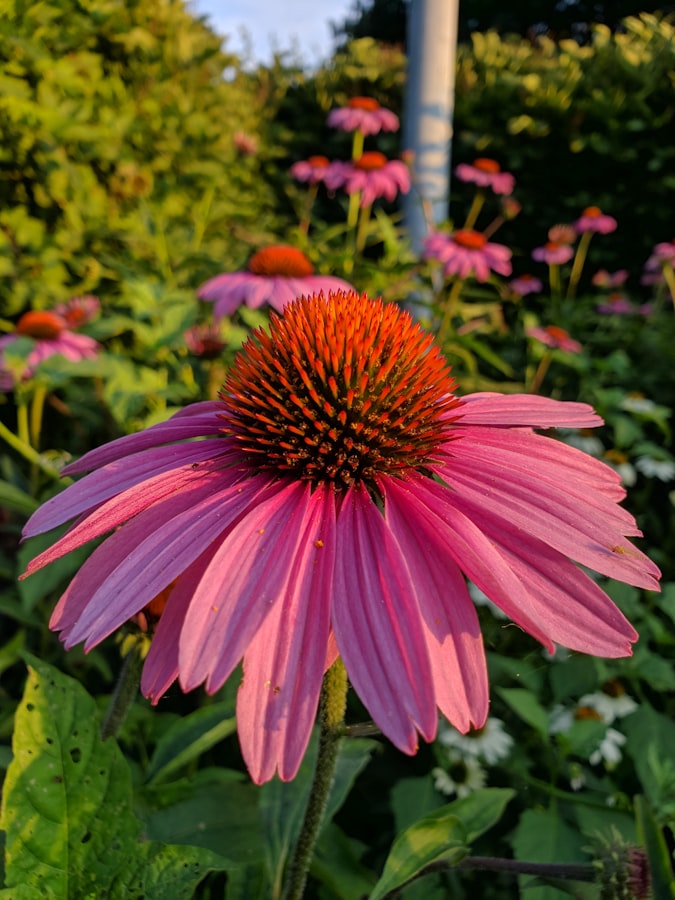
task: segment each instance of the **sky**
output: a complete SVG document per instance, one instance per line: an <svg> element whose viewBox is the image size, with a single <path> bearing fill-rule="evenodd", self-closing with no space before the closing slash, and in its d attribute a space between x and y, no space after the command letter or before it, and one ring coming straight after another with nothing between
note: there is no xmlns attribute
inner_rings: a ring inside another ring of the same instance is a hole
<svg viewBox="0 0 675 900"><path fill-rule="evenodd" d="M341 24L353 8L353 0L190 0L189 5L194 13L207 16L214 31L228 37L225 49L247 58L250 41L251 63L269 63L275 51L290 50L304 62L312 67L330 56L333 47L330 20Z"/></svg>

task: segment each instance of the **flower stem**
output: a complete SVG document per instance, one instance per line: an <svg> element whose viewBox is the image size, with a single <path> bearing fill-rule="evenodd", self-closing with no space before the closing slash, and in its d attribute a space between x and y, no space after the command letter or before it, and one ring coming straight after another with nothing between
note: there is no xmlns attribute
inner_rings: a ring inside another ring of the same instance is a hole
<svg viewBox="0 0 675 900"><path fill-rule="evenodd" d="M444 304L443 316L437 334L437 342L442 347L450 329L452 319L463 284L462 279L456 278L453 284L449 294Z"/></svg>
<svg viewBox="0 0 675 900"><path fill-rule="evenodd" d="M464 229L473 229L479 214L485 202L485 192L481 189L477 189L472 201L472 203L463 226Z"/></svg>
<svg viewBox="0 0 675 900"><path fill-rule="evenodd" d="M103 741L117 734L126 716L138 693L143 660L139 645L133 645L125 657L119 676L104 719L101 725L100 734Z"/></svg>
<svg viewBox="0 0 675 900"><path fill-rule="evenodd" d="M30 444L37 450L39 450L42 421L45 401L47 394L47 386L38 382L34 392L30 412Z"/></svg>
<svg viewBox="0 0 675 900"><path fill-rule="evenodd" d="M56 479L61 478L59 470L48 462L28 443L15 435L0 421L0 436L15 450L28 461L35 465L46 474ZM64 479L64 484L69 484L71 479Z"/></svg>
<svg viewBox="0 0 675 900"><path fill-rule="evenodd" d="M319 716L320 720L319 748L314 777L301 830L289 868L284 896L284 900L300 900L303 895L309 869L332 785L343 728L347 691L347 674L342 662L339 658L324 675Z"/></svg>
<svg viewBox="0 0 675 900"><path fill-rule="evenodd" d="M529 388L529 393L537 394L540 387L553 359L553 355L552 351L546 351L539 363L531 384Z"/></svg>
<svg viewBox="0 0 675 900"><path fill-rule="evenodd" d="M568 284L567 298L573 298L576 293L576 289L581 276L589 245L593 232L588 231L582 233L579 242L573 263Z"/></svg>

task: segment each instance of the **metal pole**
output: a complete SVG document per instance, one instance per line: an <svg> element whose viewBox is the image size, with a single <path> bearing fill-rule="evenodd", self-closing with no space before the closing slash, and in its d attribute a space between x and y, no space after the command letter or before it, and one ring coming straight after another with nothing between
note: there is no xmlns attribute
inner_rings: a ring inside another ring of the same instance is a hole
<svg viewBox="0 0 675 900"><path fill-rule="evenodd" d="M405 222L415 250L419 251L428 228L427 221L439 223L448 217L452 134L459 0L410 0L408 15L408 74L404 110L403 147L412 152L413 189L404 199L403 207Z"/></svg>

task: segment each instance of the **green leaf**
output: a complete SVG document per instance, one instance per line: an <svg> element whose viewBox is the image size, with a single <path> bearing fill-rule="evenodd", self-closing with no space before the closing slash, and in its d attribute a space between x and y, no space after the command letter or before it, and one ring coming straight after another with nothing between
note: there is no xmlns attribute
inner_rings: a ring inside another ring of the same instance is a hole
<svg viewBox="0 0 675 900"><path fill-rule="evenodd" d="M549 715L539 702L535 694L526 689L516 688L498 688L498 693L520 718L535 729L543 738L547 739L549 731Z"/></svg>
<svg viewBox="0 0 675 900"><path fill-rule="evenodd" d="M27 515L32 514L40 505L38 501L22 490L9 482L0 479L0 504L8 509Z"/></svg>
<svg viewBox="0 0 675 900"><path fill-rule="evenodd" d="M392 891L398 889L432 863L443 861L456 866L468 853L468 843L464 824L452 811L453 804L449 804L413 824L396 838L386 861L382 874L368 900L379 900Z"/></svg>
<svg viewBox="0 0 675 900"><path fill-rule="evenodd" d="M466 797L457 799L451 804L454 814L463 822L466 834L467 843L471 844L482 834L498 822L501 818L508 802L515 796L515 791L511 789L493 788L485 788L475 791Z"/></svg>
<svg viewBox="0 0 675 900"><path fill-rule="evenodd" d="M339 900L353 900L353 898L367 896L376 882L376 874L361 863L361 858L366 850L367 846L347 836L333 823L329 823L323 830L315 851L311 866L311 876L332 892L331 896Z"/></svg>
<svg viewBox="0 0 675 900"><path fill-rule="evenodd" d="M653 900L675 900L675 880L673 876L670 854L662 831L657 822L651 809L644 796L638 795L634 798L638 841L647 850L651 880L651 889Z"/></svg>
<svg viewBox="0 0 675 900"><path fill-rule="evenodd" d="M541 810L529 809L523 813L513 835L512 842L515 858L520 861L553 863L578 862L583 858L583 846L584 840L580 834L566 823L555 809ZM524 900L559 900L560 894L557 888L536 885L524 891L530 880L528 875L520 878Z"/></svg>
<svg viewBox="0 0 675 900"><path fill-rule="evenodd" d="M14 758L7 771L3 799L2 820L6 835L6 887L34 888L47 898L107 896L121 900L132 895L152 899L186 897L209 870L222 867L222 859L199 848L165 847L140 840L141 824L132 811L131 775L115 740L100 741L95 702L77 682L37 659L27 656L30 666L25 692L16 714L13 742Z"/></svg>
<svg viewBox="0 0 675 900"><path fill-rule="evenodd" d="M177 720L166 732L158 742L149 767L146 781L150 784L162 781L236 731L233 702L228 701L207 706Z"/></svg>

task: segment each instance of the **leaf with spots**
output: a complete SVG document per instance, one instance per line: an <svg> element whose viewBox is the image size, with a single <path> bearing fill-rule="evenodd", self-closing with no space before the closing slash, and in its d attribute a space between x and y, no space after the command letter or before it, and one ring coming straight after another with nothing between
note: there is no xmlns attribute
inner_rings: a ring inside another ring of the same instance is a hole
<svg viewBox="0 0 675 900"><path fill-rule="evenodd" d="M141 824L132 811L131 772L115 740L101 741L95 702L75 680L33 657L29 657L29 674L23 699L17 711L13 741L14 758L8 769L3 795L2 824L6 834L6 888L36 889L46 898L105 896L113 899L134 896L166 900L188 896L208 871L223 868L223 860L210 851L194 847L176 847L141 840Z"/></svg>

